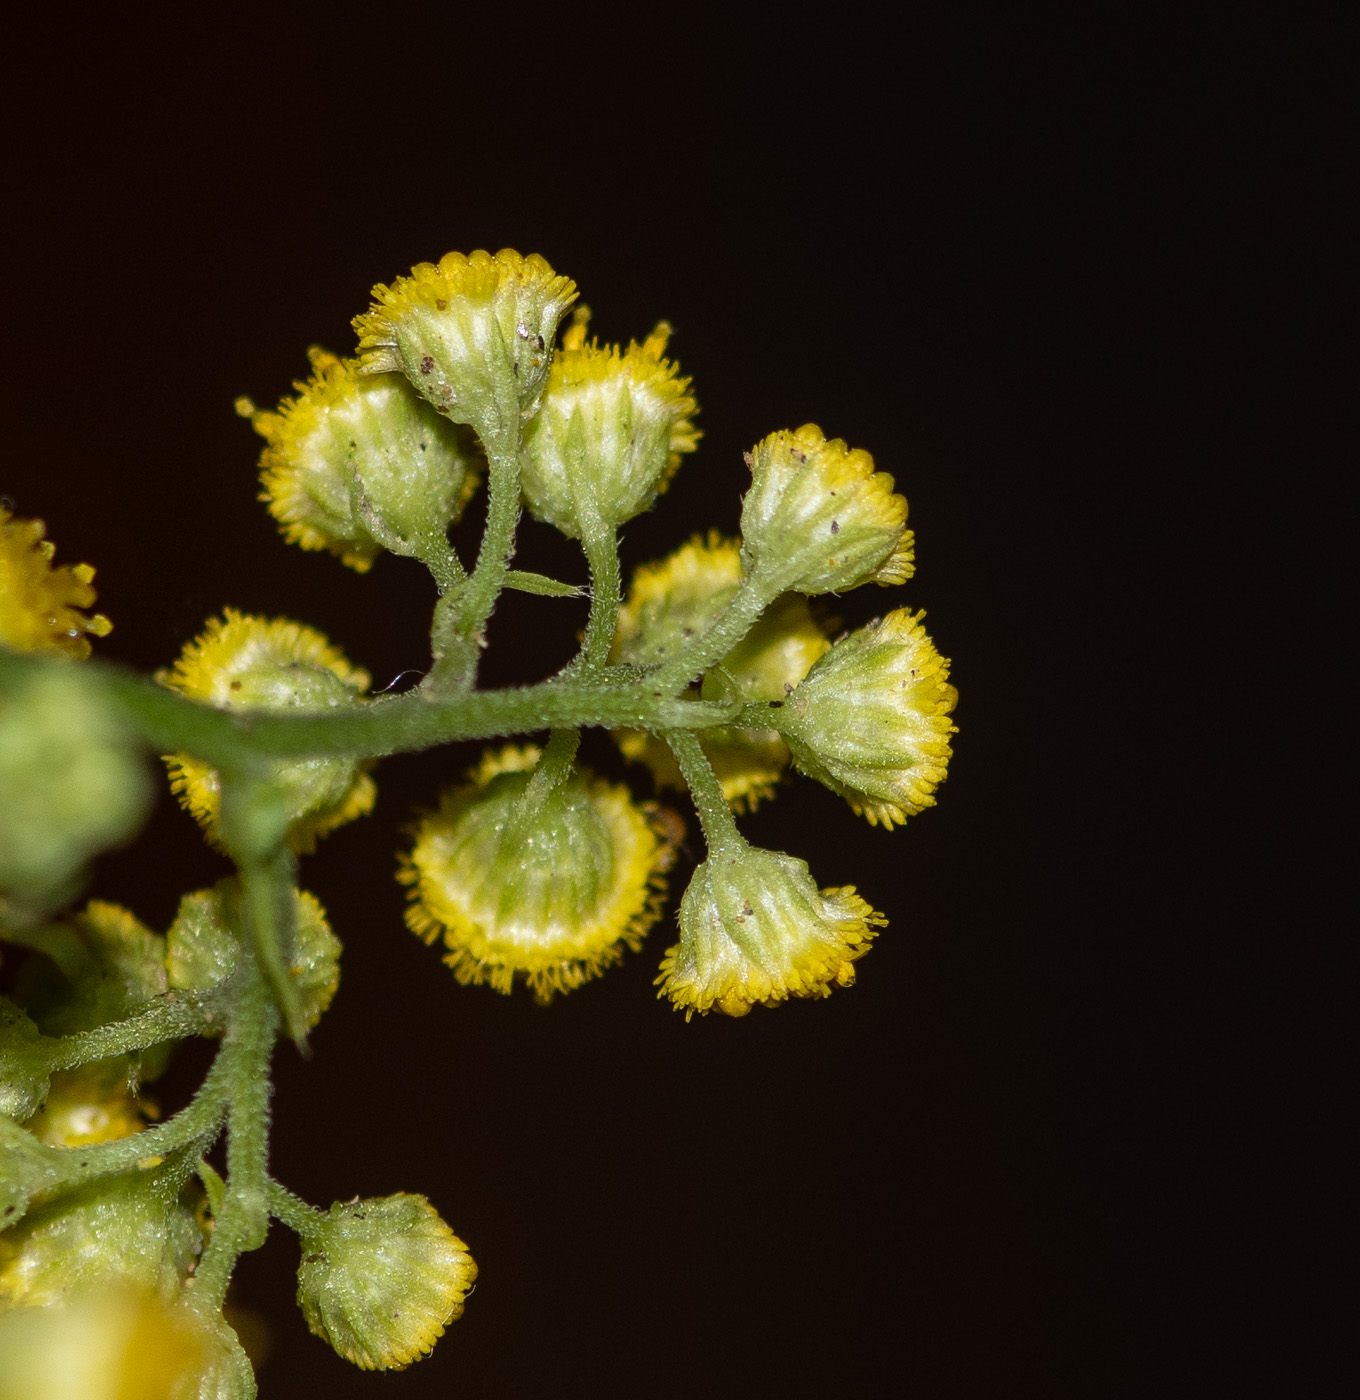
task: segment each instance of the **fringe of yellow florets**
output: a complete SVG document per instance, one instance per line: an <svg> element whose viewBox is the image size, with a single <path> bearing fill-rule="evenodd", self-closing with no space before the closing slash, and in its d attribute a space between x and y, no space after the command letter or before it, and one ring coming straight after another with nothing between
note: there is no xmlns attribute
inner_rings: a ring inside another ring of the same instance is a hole
<svg viewBox="0 0 1360 1400"><path fill-rule="evenodd" d="M259 698L242 695L252 675L313 669L329 673L357 698L371 684L368 672L354 665L317 630L286 619L267 619L226 608L221 618L210 619L202 634L186 646L173 667L157 674L159 682L190 697L225 709L261 704ZM357 764L350 783L339 800L301 815L290 827L289 839L295 850L305 853L313 849L318 838L373 809L377 788L368 772L375 759ZM220 775L215 768L187 754L165 755L172 791L204 828L210 842L217 843L221 796ZM303 760L282 763L281 770L293 775L338 762L329 759ZM283 697L283 704L297 703L293 698Z"/></svg>
<svg viewBox="0 0 1360 1400"><path fill-rule="evenodd" d="M297 463L309 440L322 429L327 410L343 401L355 391L354 365L313 345L307 352L314 371L312 380L293 384L298 397L282 399L277 411L258 410L248 398L237 399L236 408L266 441L266 449L261 458L261 499L283 528L285 540L309 551L330 551L359 573L368 572L380 548L375 544L366 548L350 540L338 539L322 530L309 519L317 511Z"/></svg>
<svg viewBox="0 0 1360 1400"><path fill-rule="evenodd" d="M101 614L87 616L79 610L93 605L96 595L91 584L96 571L87 564L52 567L55 547L43 538L46 529L42 520L17 518L0 505L0 644L21 651L57 651L83 659L91 652L87 635L103 637L113 629L109 619Z"/></svg>
<svg viewBox="0 0 1360 1400"><path fill-rule="evenodd" d="M520 975L540 1002L579 986L619 960L625 948L635 952L663 909L666 873L675 855L652 806L635 802L627 789L586 773L576 773L566 781L580 788L610 834L612 847L607 887L591 908L575 909L562 902L539 910L543 921L533 929L516 922L530 915L517 901L531 897L513 885L517 874L525 880L528 864L520 871L514 852L501 851L498 843L518 794L488 794L488 787L496 777L531 772L541 755L534 746L513 746L484 756L468 783L446 794L440 810L415 826L413 850L402 858L398 878L412 887L406 924L428 944L442 937L449 951L444 959L459 981L508 993ZM504 805L493 831L471 829L468 816L487 801ZM455 873L449 868L463 850L467 842L472 861ZM565 863L577 858L568 842L558 858Z"/></svg>
<svg viewBox="0 0 1360 1400"><path fill-rule="evenodd" d="M588 306L575 309L572 322L563 335L561 351L556 355L549 373L549 394L558 389L572 389L622 376L652 397L671 420L668 460L655 489L664 491L681 463L681 455L695 451L702 434L692 420L699 407L690 390L692 378L680 376L678 365L663 357L673 330L668 322L660 321L641 345L631 340L626 351L615 345L600 346L596 340L586 344L585 335L590 313Z"/></svg>
<svg viewBox="0 0 1360 1400"><path fill-rule="evenodd" d="M546 259L536 253L525 257L512 249L503 249L493 255L480 249L468 256L453 251L443 256L437 264L421 263L412 268L411 275L373 286L371 311L353 319L366 372L380 372L402 368L391 356L391 327L412 309L445 311L453 301L489 302L503 289L517 284L564 309L577 296L573 280L556 274Z"/></svg>
<svg viewBox="0 0 1360 1400"><path fill-rule="evenodd" d="M785 909L782 928L767 905L754 912L748 904L744 917L751 921L753 938L761 945L759 961L734 943L715 922L705 933L696 931L686 909L682 910L682 942L668 949L659 968L660 993L688 1018L714 1010L733 1017L745 1016L757 1004L771 1008L790 998L829 998L833 987L847 987L855 982L854 962L868 951L877 929L888 922L850 886L821 889L816 911Z"/></svg>

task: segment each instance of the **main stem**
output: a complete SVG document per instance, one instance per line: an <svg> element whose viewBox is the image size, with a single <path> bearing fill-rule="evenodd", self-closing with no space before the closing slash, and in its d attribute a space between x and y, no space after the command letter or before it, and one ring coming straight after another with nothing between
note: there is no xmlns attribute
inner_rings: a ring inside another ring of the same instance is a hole
<svg viewBox="0 0 1360 1400"><path fill-rule="evenodd" d="M269 1068L280 1019L270 991L252 958L242 958L238 972L238 994L218 1062L227 1104L227 1193L211 1237L197 1269L191 1296L194 1306L209 1315L220 1310L235 1261L241 1253L261 1247L267 1234L271 1189L268 1167L269 1102L271 1091Z"/></svg>

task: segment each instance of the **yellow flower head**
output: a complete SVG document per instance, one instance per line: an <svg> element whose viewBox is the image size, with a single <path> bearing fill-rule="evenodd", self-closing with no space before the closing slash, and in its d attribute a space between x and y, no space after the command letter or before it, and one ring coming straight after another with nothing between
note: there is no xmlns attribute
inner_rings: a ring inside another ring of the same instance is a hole
<svg viewBox="0 0 1360 1400"><path fill-rule="evenodd" d="M504 249L494 255L479 250L468 256L451 251L436 264L421 263L389 285L374 286L371 311L355 319L363 373L403 372L422 395L454 422L471 424L481 436L505 432L535 413L546 382L559 320L577 296L574 282L556 274L544 258Z"/></svg>
<svg viewBox="0 0 1360 1400"><path fill-rule="evenodd" d="M919 622L925 614L899 609L840 640L810 671L785 704L778 721L799 769L846 798L855 812L889 828L935 803L934 790L945 777L952 750L947 738L958 729L948 717L957 703L957 690L948 682L949 662L941 657Z"/></svg>
<svg viewBox="0 0 1360 1400"><path fill-rule="evenodd" d="M663 358L671 329L663 321L641 346L631 341L627 350L583 342L588 311L581 307L552 366L542 407L526 433L522 485L529 510L573 538L582 536L582 505L588 503L606 524L617 525L646 510L680 465L681 454L695 450L700 434L691 421L698 407L676 365Z"/></svg>
<svg viewBox="0 0 1360 1400"><path fill-rule="evenodd" d="M96 595L91 584L96 571L87 564L53 567L54 545L44 539L45 527L41 520L17 518L0 505L0 646L22 651L57 651L82 659L88 656L91 648L86 634L101 637L111 632L112 625L103 614L87 616L79 610L93 605Z"/></svg>
<svg viewBox="0 0 1360 1400"><path fill-rule="evenodd" d="M417 824L413 849L405 860L399 877L413 887L406 922L429 943L442 934L449 951L445 959L461 983L484 983L508 994L516 974L522 974L539 1001L576 987L620 958L624 946L635 950L657 916L672 848L625 788L578 770L533 807L522 800L540 753L535 747L509 747L485 757L468 784L445 792L439 811Z"/></svg>
<svg viewBox="0 0 1360 1400"><path fill-rule="evenodd" d="M753 482L743 501L742 526L744 571L772 594L786 589L811 594L849 589L870 582L886 585L904 582L913 572L912 535L906 528L907 501L893 490L893 477L875 470L872 458L866 451L849 449L841 439L827 440L817 425L808 424L795 431L777 431L761 441L748 457Z"/></svg>
<svg viewBox="0 0 1360 1400"><path fill-rule="evenodd" d="M369 684L368 673L354 666L316 630L285 619L271 620L226 609L221 619L211 619L202 635L186 646L172 670L159 672L157 680L190 698L225 709L329 709L357 703ZM319 837L371 809L377 792L364 764L337 757L282 761L275 765L275 778L288 795L291 843L297 851L310 851ZM167 756L172 788L214 841L218 839L221 793L220 776L214 768L186 754Z"/></svg>
<svg viewBox="0 0 1360 1400"><path fill-rule="evenodd" d="M328 550L362 573L383 548L419 558L428 539L440 537L460 512L477 484L455 429L416 394L403 375L358 376L355 365L313 346L309 351L314 373L308 382L295 384L297 399L284 399L277 412L258 411L248 399L237 400L237 408L268 443L261 459L262 495L288 541L310 550Z"/></svg>
<svg viewBox="0 0 1360 1400"><path fill-rule="evenodd" d="M99 1061L76 1069L54 1073L45 1105L37 1114L25 1122L25 1128L51 1147L76 1147L117 1140L143 1130L146 1116L155 1117L154 1111L129 1091L126 1059L120 1056L111 1061Z"/></svg>
<svg viewBox="0 0 1360 1400"><path fill-rule="evenodd" d="M404 1193L384 1198L338 1203L304 1237L297 1298L312 1333L328 1341L339 1355L364 1369L401 1369L426 1356L449 1323L462 1315L466 1296L477 1276L477 1267L466 1247L424 1197Z"/></svg>
<svg viewBox="0 0 1360 1400"><path fill-rule="evenodd" d="M711 532L706 541L697 536L666 559L638 568L620 615L610 660L644 666L659 664L714 621L740 585L741 563L739 544ZM791 593L778 597L743 640L714 668L745 701L782 699L830 645L803 596ZM701 742L729 803L738 810L749 809L771 796L790 756L777 731L741 730L727 727L704 732ZM616 739L627 758L646 764L658 785L684 790L684 782L668 744L648 731L615 730ZM708 685L718 684L717 676L709 676Z"/></svg>
<svg viewBox="0 0 1360 1400"><path fill-rule="evenodd" d="M124 1283L89 1290L68 1301L48 1306L17 1308L0 1317L0 1400L248 1400L257 1394L250 1365L231 1328L155 1291Z"/></svg>
<svg viewBox="0 0 1360 1400"><path fill-rule="evenodd" d="M169 987L202 995L221 985L235 970L243 941L243 922L238 881L230 877L214 887L184 896L166 939L166 968ZM288 970L298 994L302 1021L307 1030L314 1028L334 997L339 981L340 942L329 926L324 908L310 892L294 889L294 930Z"/></svg>
<svg viewBox="0 0 1360 1400"><path fill-rule="evenodd" d="M742 845L716 849L696 870L680 906L680 942L668 950L661 965L661 993L687 1015L717 1010L731 1016L744 1016L756 1003L773 1006L789 997L826 997L834 985L845 986L854 981L854 961L863 955L884 919L850 887L818 890L805 862L787 855Z"/></svg>

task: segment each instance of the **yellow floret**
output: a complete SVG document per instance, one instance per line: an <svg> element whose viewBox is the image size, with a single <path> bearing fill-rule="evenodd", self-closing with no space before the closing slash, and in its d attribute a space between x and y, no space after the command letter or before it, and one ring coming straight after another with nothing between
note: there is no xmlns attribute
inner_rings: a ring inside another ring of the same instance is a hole
<svg viewBox="0 0 1360 1400"><path fill-rule="evenodd" d="M93 605L96 595L91 584L96 571L87 564L52 566L55 547L43 538L46 528L41 520L17 518L0 505L0 645L21 651L58 651L83 659L90 654L88 635L105 637L113 626L103 614L87 616L80 610Z"/></svg>

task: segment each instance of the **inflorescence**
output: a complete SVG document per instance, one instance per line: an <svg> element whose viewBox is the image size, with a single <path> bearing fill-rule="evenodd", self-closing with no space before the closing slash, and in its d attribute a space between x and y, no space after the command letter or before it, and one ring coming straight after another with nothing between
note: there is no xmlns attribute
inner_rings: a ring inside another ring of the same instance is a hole
<svg viewBox="0 0 1360 1400"><path fill-rule="evenodd" d="M268 1175L269 1065L278 1037L302 1043L337 992L341 948L321 903L297 885L298 856L373 806L379 757L465 739L544 734L539 743L499 744L415 821L398 863L411 931L444 950L456 979L507 993L521 981L543 1002L574 989L638 948L661 912L677 845L674 815L576 764L581 727L604 726L658 788L690 790L708 850L678 905L678 938L661 959L658 993L684 1013L735 1015L847 986L886 919L851 887L821 889L803 859L751 846L734 818L773 796L790 767L822 783L868 821L890 829L933 803L950 759L956 691L918 613L902 607L836 639L814 598L866 585L900 586L915 567L905 499L868 455L810 425L773 433L752 447L738 538L696 537L621 583L616 532L656 500L699 439L692 386L668 357L669 325L624 348L590 342L575 286L535 254L450 254L374 290L353 359L311 349L312 375L273 412L237 402L264 441L260 494L287 540L365 573L382 550L423 561L437 583L428 674L413 693L371 698L368 677L313 627L224 609L153 681L86 658L111 624L96 613L88 565L54 567L42 524L0 511L0 937L23 952L0 1000L0 1400L132 1394L222 1400L255 1395L252 1368L221 1308L234 1262L280 1220L302 1243L297 1300L312 1331L361 1368L400 1368L422 1357L462 1309L477 1266L425 1197L405 1194L314 1209ZM581 590L510 566L520 505L581 544L590 570L590 614L580 652L557 676L516 692L477 689L487 621L503 588L567 597ZM173 790L236 873L185 897L166 932L103 900L72 908L91 856L136 834L149 807L148 753L162 754ZM163 1122L142 1091L190 1035L220 1041L216 1062L190 1105ZM459 559L448 529L483 487L487 521L476 560Z"/></svg>

